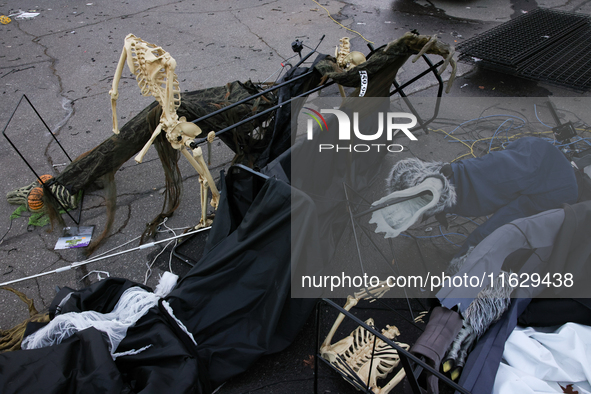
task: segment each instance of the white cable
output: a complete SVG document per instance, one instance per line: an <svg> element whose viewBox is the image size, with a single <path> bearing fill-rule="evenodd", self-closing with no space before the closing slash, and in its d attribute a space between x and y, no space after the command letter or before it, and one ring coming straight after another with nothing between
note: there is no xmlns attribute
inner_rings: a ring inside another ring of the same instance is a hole
<svg viewBox="0 0 591 394"><path fill-rule="evenodd" d="M150 277L152 273L152 267L155 262L157 259L166 249L173 241L170 241L155 257L150 264L146 263L147 269L146 273L145 274L144 285L146 285L148 280Z"/></svg>
<svg viewBox="0 0 591 394"><path fill-rule="evenodd" d="M111 252L124 246L128 244L133 242L138 239L142 237L140 236L134 238L133 239L115 247L111 249L99 254L93 257L95 258L99 257Z"/></svg>
<svg viewBox="0 0 591 394"><path fill-rule="evenodd" d="M99 275L102 273L107 275L107 277L111 277L110 276L109 272L105 271L96 270L92 270L87 274L82 277L79 281L81 281L93 273L96 273L97 275L98 281L101 281L103 278Z"/></svg>
<svg viewBox="0 0 591 394"><path fill-rule="evenodd" d="M172 242L167 243L165 247L155 256L151 263L146 262L147 270L145 274L144 281L143 285L146 285L148 280L151 276L152 272L152 267L156 261L159 256L165 251ZM171 232L173 233L173 237L177 235L175 231L166 224L168 217L167 217L159 224L158 228L163 225L167 230L157 230L158 233ZM171 264L174 247L174 245L169 257L169 271L173 274L172 268ZM175 239L175 247L177 243Z"/></svg>
<svg viewBox="0 0 591 394"><path fill-rule="evenodd" d="M171 250L169 257L169 270L172 274L173 273L172 268L172 262L173 252L176 246L178 241L176 240L175 239L173 248ZM166 220L169 218L165 218L165 219L162 224L166 227L167 230L172 232L175 237L177 235L175 231L171 228L166 225ZM167 246L164 248L168 247L168 243Z"/></svg>
<svg viewBox="0 0 591 394"><path fill-rule="evenodd" d="M50 271L17 279L2 283L0 283L0 287L19 282L40 277L47 275L66 271L84 265L112 257L118 256L127 253L152 247L158 244L176 239L211 229L211 226L195 230L176 236L142 245L128 250L115 253L110 255L94 258L79 262L75 262L69 265Z"/></svg>

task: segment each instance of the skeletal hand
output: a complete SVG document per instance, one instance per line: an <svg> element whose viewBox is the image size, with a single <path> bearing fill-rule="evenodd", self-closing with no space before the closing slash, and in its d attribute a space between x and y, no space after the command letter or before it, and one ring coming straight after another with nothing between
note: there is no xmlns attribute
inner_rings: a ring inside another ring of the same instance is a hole
<svg viewBox="0 0 591 394"><path fill-rule="evenodd" d="M455 51L454 47L438 39L436 35L430 36L422 35L412 32L408 32L399 39L388 44L384 51L388 51L393 45L400 44L406 45L410 49L418 53L412 61L415 62L424 54L431 54L438 55L444 58L444 62L438 72L440 76L450 64L452 68L450 77L447 83L446 92L448 94L455 78L457 67L457 63L454 57Z"/></svg>

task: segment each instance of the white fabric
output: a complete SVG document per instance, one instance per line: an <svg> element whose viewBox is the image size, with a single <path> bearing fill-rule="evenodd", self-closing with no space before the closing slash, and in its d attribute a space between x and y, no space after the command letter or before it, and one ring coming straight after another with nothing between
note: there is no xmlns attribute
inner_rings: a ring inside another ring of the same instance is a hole
<svg viewBox="0 0 591 394"><path fill-rule="evenodd" d="M135 355L140 353L152 347L152 344L151 344L149 345L148 345L139 349L133 349L128 351L122 352L120 352L112 354L112 358L115 359L119 357L127 356L131 355Z"/></svg>
<svg viewBox="0 0 591 394"><path fill-rule="evenodd" d="M565 393L561 387L565 388L572 383L572 390L582 394L591 394L591 327L568 322L553 332L545 332L529 327L525 328L517 327L510 335L505 345L502 362L497 373L493 390L493 394L528 394L551 393Z"/></svg>
<svg viewBox="0 0 591 394"><path fill-rule="evenodd" d="M179 319L175 316L171 306L165 301L163 301L162 304L164 308L168 313L175 321L181 330L186 333L188 337L192 340L192 341L197 347L197 343L193 335Z"/></svg>
<svg viewBox="0 0 591 394"><path fill-rule="evenodd" d="M116 359L115 352L120 343L126 335L128 328L132 326L153 307L157 305L159 299L167 295L176 283L178 276L165 271L154 294L139 287L131 287L124 292L115 306L112 312L103 314L95 311L85 311L78 313L74 312L58 315L44 327L23 339L21 346L24 349L32 349L45 347L60 343L77 332L92 327L106 334L108 338L109 347L112 357Z"/></svg>
<svg viewBox="0 0 591 394"><path fill-rule="evenodd" d="M411 196L416 195L424 191L428 191L432 194L414 198L400 203L394 204L382 209L373 212L372 217L369 223L377 225L375 233L385 233L385 238L394 238L407 229L422 218L422 214L436 205L440 200L443 183L440 179L433 177L429 177L418 185L407 189L394 192L373 203L372 206L383 204L396 198Z"/></svg>

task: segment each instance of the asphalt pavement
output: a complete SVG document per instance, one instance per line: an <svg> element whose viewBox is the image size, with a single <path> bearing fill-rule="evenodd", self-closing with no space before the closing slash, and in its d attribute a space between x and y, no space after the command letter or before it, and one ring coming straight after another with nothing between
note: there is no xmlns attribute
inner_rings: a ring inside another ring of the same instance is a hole
<svg viewBox="0 0 591 394"><path fill-rule="evenodd" d="M140 2L92 0L86 2L21 0L0 3L0 14L10 16L11 22L0 25L0 125L28 162L39 174L58 174L68 161L40 120L40 116L71 158L86 152L110 136L112 125L109 91L126 35L130 33L162 47L175 58L181 92L223 85L234 80L265 81L281 69L284 62L296 60L290 43L302 39L307 49L320 43L318 52L332 54L341 37L350 37L352 49L367 53L369 40L376 48L415 28L422 34L437 34L441 40L453 45L538 7L591 14L591 3L583 0L431 0L304 1L270 0L219 1L215 0L149 0ZM16 207L3 200L0 206L0 283L57 269L86 258L81 250L53 250L61 231L29 226L25 217L9 219ZM117 173L117 212L112 234L95 254L107 252L140 236L147 222L159 213L163 202L164 175L155 151L152 147L141 165L129 160ZM161 248L151 248L133 252L78 268L21 282L12 286L34 300L38 310L45 310L55 295L56 286L79 288L106 276L127 278L154 287L160 274L169 267L164 263L153 264ZM588 98L589 94L569 90L544 83L526 80L460 63L457 78L448 96L456 98L543 97ZM282 355L265 360L253 367L253 377L229 383L221 392L228 393L308 392L311 380L308 365L302 362L309 349L296 344L291 366L299 372L289 379ZM166 224L173 230L165 230L159 239L196 224L200 215L197 173L181 158L184 189L181 205ZM6 193L34 181L33 173L5 138L0 138L1 188ZM142 97L135 80L126 68L119 86L118 112L121 125L153 101L150 97ZM95 226L95 234L103 230L106 212L102 190L98 189L86 193L81 215L83 226ZM13 293L1 292L0 328L7 329L28 316L25 305ZM445 144L435 135L412 153L426 159L450 160L463 152L458 147ZM215 177L230 164L234 154L217 139L213 145L210 170ZM437 89L433 79L423 78L406 90L411 97L432 98ZM322 384L322 392L355 392L336 378L328 377ZM407 80L417 72L415 66L408 64L400 71L399 80ZM187 271L181 262L171 260L170 266L179 273ZM24 94L28 98L39 115L24 101L14 110ZM321 91L320 96L337 96L338 90ZM306 335L313 332L309 322ZM167 250L159 258L169 258Z"/></svg>

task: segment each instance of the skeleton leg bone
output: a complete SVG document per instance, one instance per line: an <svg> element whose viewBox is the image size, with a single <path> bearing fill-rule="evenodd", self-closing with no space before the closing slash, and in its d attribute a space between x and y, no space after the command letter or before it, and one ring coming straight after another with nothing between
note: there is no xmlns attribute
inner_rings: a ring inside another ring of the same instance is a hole
<svg viewBox="0 0 591 394"><path fill-rule="evenodd" d="M202 151L200 147L193 150L193 155L195 159L202 169L202 172L199 174L204 177L212 193L211 206L217 209L218 204L220 195L210 172L207 166L203 157Z"/></svg>

